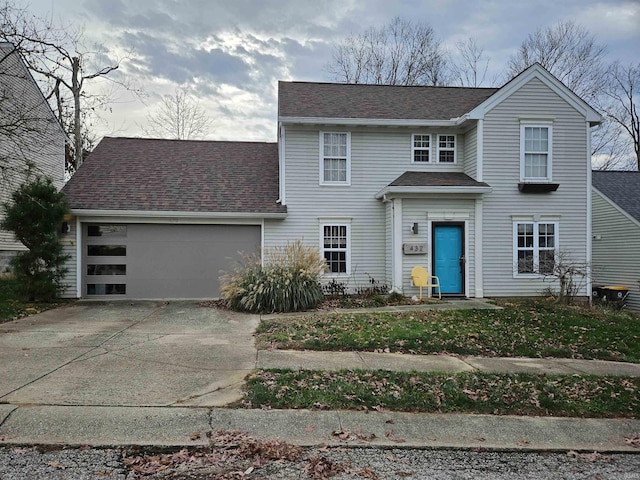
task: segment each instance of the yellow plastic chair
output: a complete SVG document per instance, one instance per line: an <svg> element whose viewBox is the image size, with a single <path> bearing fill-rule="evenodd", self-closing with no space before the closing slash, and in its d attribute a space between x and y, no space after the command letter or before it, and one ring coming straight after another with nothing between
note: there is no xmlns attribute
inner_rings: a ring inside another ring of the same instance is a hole
<svg viewBox="0 0 640 480"><path fill-rule="evenodd" d="M438 291L438 298L441 299L441 294L440 281L438 277L430 275L429 274L426 269L420 266L417 266L412 269L411 274L412 281L413 285L419 287L420 291L420 295L419 299L422 300L422 289L425 287L437 287Z"/></svg>

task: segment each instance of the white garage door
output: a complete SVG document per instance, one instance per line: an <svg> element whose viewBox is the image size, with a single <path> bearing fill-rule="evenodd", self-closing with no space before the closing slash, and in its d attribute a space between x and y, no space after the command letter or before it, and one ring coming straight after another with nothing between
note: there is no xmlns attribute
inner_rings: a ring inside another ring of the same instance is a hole
<svg viewBox="0 0 640 480"><path fill-rule="evenodd" d="M218 298L220 289L219 277L225 271L231 270L243 254L258 253L261 241L261 227L256 225L178 225L156 224L83 224L83 298L119 298L146 299L173 298Z"/></svg>

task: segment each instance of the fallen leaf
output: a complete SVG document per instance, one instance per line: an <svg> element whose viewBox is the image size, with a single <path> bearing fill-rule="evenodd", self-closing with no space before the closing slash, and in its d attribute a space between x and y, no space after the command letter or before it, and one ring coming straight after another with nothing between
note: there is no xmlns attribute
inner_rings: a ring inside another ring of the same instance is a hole
<svg viewBox="0 0 640 480"><path fill-rule="evenodd" d="M309 424L311 425L307 425L304 429L305 432L313 432L315 429L315 425L313 424Z"/></svg>
<svg viewBox="0 0 640 480"><path fill-rule="evenodd" d="M191 440L194 441L201 438L201 435L198 433L193 433L190 437Z"/></svg>
<svg viewBox="0 0 640 480"><path fill-rule="evenodd" d="M368 466L355 472L354 472L356 476L366 478L373 480L378 480L378 475Z"/></svg>
<svg viewBox="0 0 640 480"><path fill-rule="evenodd" d="M47 465L60 470L64 470L65 468L61 463L53 461L54 462L48 462Z"/></svg>
<svg viewBox="0 0 640 480"><path fill-rule="evenodd" d="M640 436L638 435L632 435L628 436L625 436L625 443L631 446L638 448L640 448Z"/></svg>
<svg viewBox="0 0 640 480"><path fill-rule="evenodd" d="M589 453L581 453L571 450L567 454L567 456L574 458L580 459L589 462L594 462L598 460L610 460L610 457L603 455L596 451Z"/></svg>
<svg viewBox="0 0 640 480"><path fill-rule="evenodd" d="M402 443L406 442L406 440L401 438L396 437L396 436L393 431L394 430L390 430L385 433L385 436L391 440L396 443Z"/></svg>

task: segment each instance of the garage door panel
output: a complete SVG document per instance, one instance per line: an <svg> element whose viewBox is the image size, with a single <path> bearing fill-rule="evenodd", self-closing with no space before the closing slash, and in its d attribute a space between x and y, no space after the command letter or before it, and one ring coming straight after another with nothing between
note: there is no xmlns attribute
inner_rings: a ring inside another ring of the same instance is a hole
<svg viewBox="0 0 640 480"><path fill-rule="evenodd" d="M92 266L95 273L120 272L123 268L114 266L126 263L126 275L108 275L110 282L126 283L126 298L210 298L219 296L219 278L223 272L231 270L243 253L259 253L261 238L261 227L256 225L179 225L157 224L128 224L126 239L126 257L93 257L85 258ZM107 279L101 275L87 275L87 263L84 267L85 285L98 283L94 279ZM89 243L105 243L106 238L98 240L88 237Z"/></svg>

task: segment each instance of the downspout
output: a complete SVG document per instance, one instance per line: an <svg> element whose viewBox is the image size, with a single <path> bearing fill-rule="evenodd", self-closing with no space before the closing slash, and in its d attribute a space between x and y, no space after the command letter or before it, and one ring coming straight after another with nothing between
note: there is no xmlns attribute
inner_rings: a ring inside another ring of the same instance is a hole
<svg viewBox="0 0 640 480"><path fill-rule="evenodd" d="M78 299L82 298L83 276L82 277L83 265L84 260L82 254L83 249L82 242L82 224L79 217L77 215L76 218L75 230L76 236L76 296Z"/></svg>
<svg viewBox="0 0 640 480"><path fill-rule="evenodd" d="M586 279L587 295L589 299L589 304L592 305L592 278L591 274L592 254L592 175L591 152L591 127L588 121L586 122L587 144L587 155L588 163L586 189L587 187L586 198Z"/></svg>
<svg viewBox="0 0 640 480"><path fill-rule="evenodd" d="M282 205L286 205L285 182L285 129L282 123L283 122L279 122L278 131L278 142L279 164L279 197L277 203Z"/></svg>

